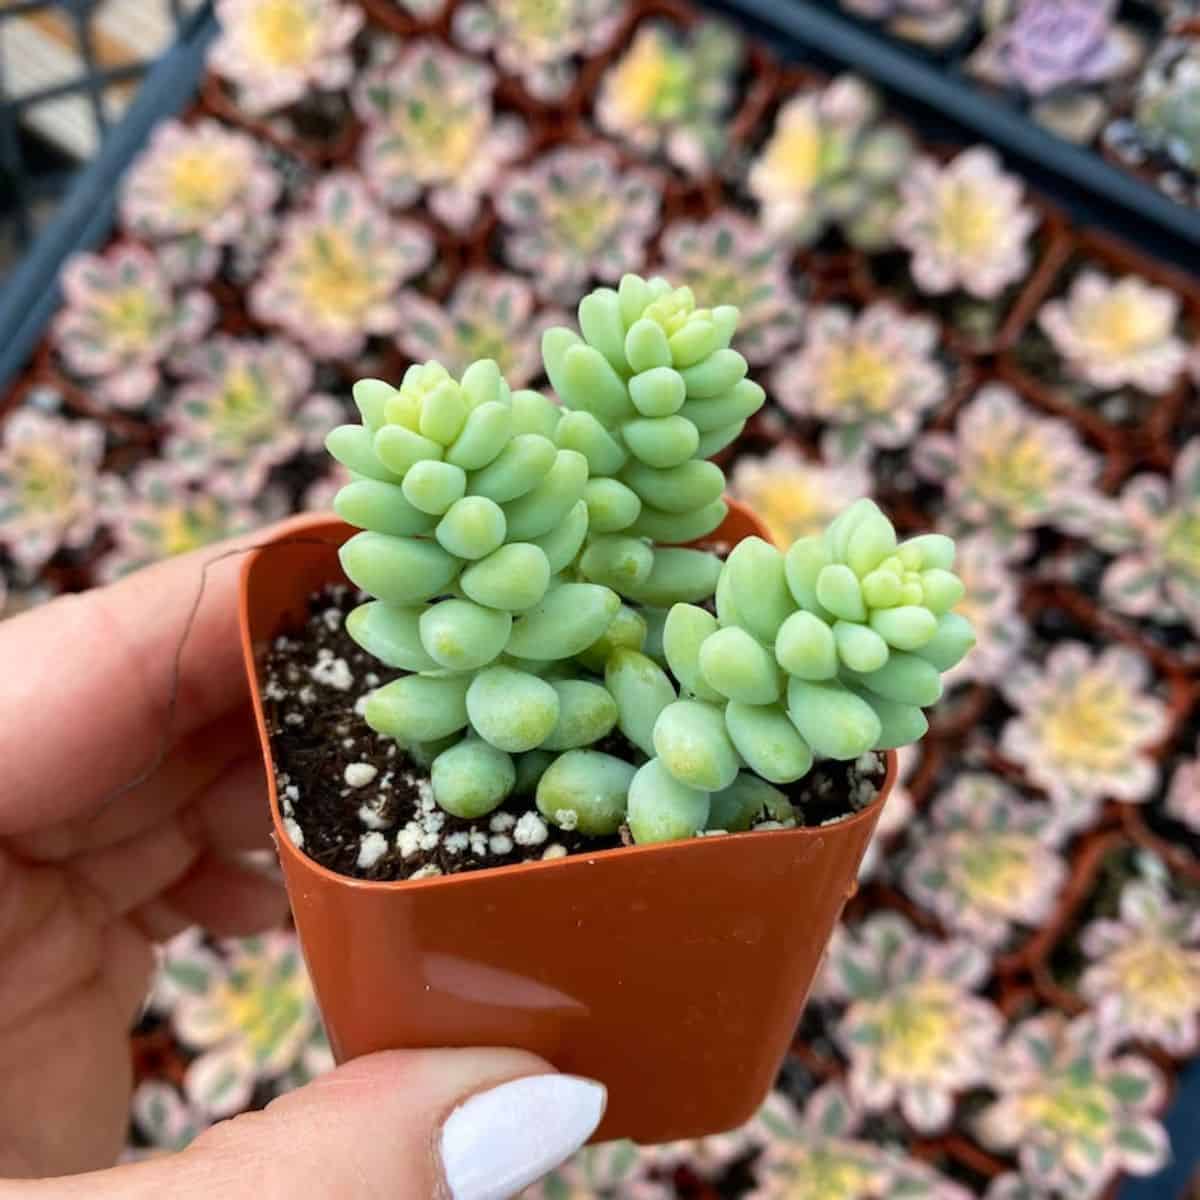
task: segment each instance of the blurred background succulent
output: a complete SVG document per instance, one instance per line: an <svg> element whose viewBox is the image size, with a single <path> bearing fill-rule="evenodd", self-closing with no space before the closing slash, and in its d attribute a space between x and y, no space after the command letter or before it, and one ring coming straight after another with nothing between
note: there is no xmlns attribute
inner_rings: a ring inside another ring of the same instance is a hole
<svg viewBox="0 0 1200 1200"><path fill-rule="evenodd" d="M779 358L771 376L773 394L780 406L797 416L814 418L828 426L823 443L831 458L851 458L866 446L897 448L911 441L927 412L944 400L948 390L947 372L936 356L940 332L934 322L924 316L908 316L888 301L877 301L856 314L842 305L825 305L810 312L805 324L803 342L796 352Z"/></svg>
<svg viewBox="0 0 1200 1200"><path fill-rule="evenodd" d="M1132 1055L1113 1056L1114 1033L1091 1013L1072 1019L1059 1012L1045 1012L1017 1024L996 1056L990 1086L999 1097L979 1114L975 1127L979 1138L988 1149L1015 1153L1026 1181L1052 1195L1096 1196L1120 1169L1139 1176L1152 1173L1165 1162L1169 1152L1165 1130L1152 1115L1162 1100L1163 1086L1160 1073L1150 1062Z"/></svg>
<svg viewBox="0 0 1200 1200"><path fill-rule="evenodd" d="M0 445L0 541L20 571L31 574L45 565L60 549L80 550L92 540L97 526L99 468L105 449L104 429L90 420L69 420L28 407L10 415L4 423Z"/></svg>
<svg viewBox="0 0 1200 1200"><path fill-rule="evenodd" d="M282 224L280 242L249 294L250 306L256 318L283 329L316 358L334 358L358 354L369 335L394 333L400 316L394 299L401 285L423 272L433 257L432 237L417 223L389 217L370 196L363 180L350 172L325 175L315 189L306 208L294 210Z"/></svg>
<svg viewBox="0 0 1200 1200"><path fill-rule="evenodd" d="M982 530L959 540L955 569L966 590L954 610L971 623L976 636L976 645L971 654L945 674L945 683L950 686L970 681L993 682L1000 679L1025 646L1028 635L1028 625L1020 607L1020 590L1009 552L988 530Z"/></svg>
<svg viewBox="0 0 1200 1200"><path fill-rule="evenodd" d="M629 11L625 0L506 0L483 0L459 5L453 14L454 37L465 47L477 53L491 53L503 72L520 80L531 95L544 102L560 101L574 84L578 59L606 48Z"/></svg>
<svg viewBox="0 0 1200 1200"><path fill-rule="evenodd" d="M1089 963L1079 981L1079 993L1092 1004L1115 1035L1159 1047L1178 1058L1192 1054L1200 1037L1200 904L1173 901L1161 880L1133 880L1123 885L1116 916L1092 921L1081 933L1080 946Z"/></svg>
<svg viewBox="0 0 1200 1200"><path fill-rule="evenodd" d="M186 380L175 389L163 417L167 433L163 455L191 478L204 480L212 491L244 500L254 500L263 488L272 469L304 450L319 450L325 436L342 418L342 407L333 397L313 392L313 368L304 354L284 339L245 340L219 334L177 361L176 370Z"/></svg>
<svg viewBox="0 0 1200 1200"><path fill-rule="evenodd" d="M208 118L194 122L166 121L157 126L147 147L130 168L121 188L121 218L126 228L145 240L159 242L180 239L196 245L185 248L196 260L191 272L201 278L214 273L221 248L262 242L270 234L272 211L281 193L281 179L257 142Z"/></svg>
<svg viewBox="0 0 1200 1200"><path fill-rule="evenodd" d="M939 941L921 935L900 915L881 912L851 930L839 929L831 942L820 983L822 993L848 1003L836 1030L836 1038L851 1062L847 1083L851 1097L868 1112L882 1110L895 1102L907 1122L921 1133L937 1133L949 1122L957 1093L989 1083L989 1060L1004 1026L999 1010L975 992L986 979L991 967L986 953L964 940Z"/></svg>
<svg viewBox="0 0 1200 1200"><path fill-rule="evenodd" d="M1125 646L1112 645L1097 653L1081 642L1061 641L1038 664L1023 660L997 683L1016 715L1004 726L999 749L1023 769L1028 779L1047 793L1061 822L1074 832L1092 822L1103 799L1112 798L1125 803L1145 802L1158 781L1158 767L1149 751L1166 736L1172 726L1168 706L1152 690L1153 675L1144 657Z"/></svg>
<svg viewBox="0 0 1200 1200"><path fill-rule="evenodd" d="M1168 391L1181 379L1188 353L1179 335L1179 299L1175 293L1153 285L1132 274L1115 280L1089 268L1076 275L1065 297L1047 301L1038 313L1038 323L1063 361L1067 374L1096 389L1107 390L1127 386L1155 395Z"/></svg>
<svg viewBox="0 0 1200 1200"><path fill-rule="evenodd" d="M881 104L877 93L856 76L841 76L822 88L792 96L778 111L771 135L748 170L746 186L759 207L762 224L769 234L807 247L819 241L828 231L836 229L854 246L873 251L887 247L893 241L892 224L897 208L897 186L913 160L912 137L900 126L880 119Z"/></svg>
<svg viewBox="0 0 1200 1200"><path fill-rule="evenodd" d="M664 228L659 245L663 272L680 285L690 287L697 296L720 296L740 310L739 327L734 346L752 366L767 363L799 337L806 310L789 272L789 251L752 220L733 210L723 210L703 221L676 221Z"/></svg>
<svg viewBox="0 0 1200 1200"><path fill-rule="evenodd" d="M919 905L936 915L946 929L993 951L1006 947L1017 925L1037 929L1050 917L1066 877L1066 865L1057 848L1065 836L1048 804L1027 800L1010 785L990 773L965 772L935 796L928 813L928 831L919 841L903 872L904 891Z"/></svg>
<svg viewBox="0 0 1200 1200"><path fill-rule="evenodd" d="M305 99L313 90L326 91L344 86L352 78L353 62L350 48L363 23L363 13L356 5L337 0L217 0L216 11L222 29L208 59L210 69L236 88L238 103L247 113L258 114L278 110Z"/></svg>
<svg viewBox="0 0 1200 1200"><path fill-rule="evenodd" d="M1077 527L1094 496L1093 483L1101 466L1098 457L1081 442L1073 427L1063 420L1038 415L1004 384L988 383L959 412L954 433L934 432L923 434L914 447L913 463L919 475L944 485L952 524L987 529L1011 552L1020 556L1028 547L1027 531L1043 525Z"/></svg>
<svg viewBox="0 0 1200 1200"><path fill-rule="evenodd" d="M405 354L416 363L433 359L443 364L452 374L460 374L473 361L484 358L494 360L511 386L522 387L541 374L540 338L545 329L569 318L559 309L537 311L533 286L521 277L497 271L464 272L451 294L439 303L414 289L402 292L397 301L400 315L397 342Z"/></svg>
<svg viewBox="0 0 1200 1200"><path fill-rule="evenodd" d="M1175 767L1165 801L1166 813L1193 833L1200 833L1200 742L1198 740L1194 756L1184 760Z"/></svg>
<svg viewBox="0 0 1200 1200"><path fill-rule="evenodd" d="M1030 265L1030 236L1039 224L1035 211L1024 203L1024 186L1016 176L1004 172L995 153L987 147L972 147L943 165L929 157L920 157L899 181L899 207L890 233L911 255L909 270L918 289L934 295L960 291L979 299L994 300L1025 277Z"/></svg>
<svg viewBox="0 0 1200 1200"><path fill-rule="evenodd" d="M1119 612L1163 623L1185 622L1200 633L1200 437L1187 442L1176 462L1172 479L1151 472L1136 475L1125 484L1116 501L1089 511L1089 530L1096 546L1117 555L1100 580L1103 599Z"/></svg>
<svg viewBox="0 0 1200 1200"><path fill-rule="evenodd" d="M980 5L976 0L840 0L842 8L857 16L883 24L888 34L932 48L942 48L956 42L975 26Z"/></svg>
<svg viewBox="0 0 1200 1200"><path fill-rule="evenodd" d="M448 227L461 231L476 218L482 196L491 190L505 165L520 154L526 142L525 124L512 114L496 115L493 110L494 73L486 66L430 39L405 43L393 59L374 66L356 81L354 105L366 128L357 159L367 182L390 207L409 208L425 193L429 210Z"/></svg>
<svg viewBox="0 0 1200 1200"><path fill-rule="evenodd" d="M103 556L97 570L106 582L150 564L250 530L264 523L269 516L242 500L231 499L220 485L215 473L206 480L211 489L199 484L181 466L159 460L146 460L126 477L109 474L102 478L97 510L115 544ZM274 515L283 515L278 505Z"/></svg>
<svg viewBox="0 0 1200 1200"><path fill-rule="evenodd" d="M967 69L987 82L1020 91L1032 99L1032 116L1072 142L1089 142L1104 122L1110 107L1108 89L1095 86L1129 76L1136 70L1145 54L1144 39L1133 26L1115 21L1117 0L991 0L983 8L992 30L970 58Z"/></svg>
<svg viewBox="0 0 1200 1200"><path fill-rule="evenodd" d="M581 297L591 278L616 283L624 273L641 269L646 257L646 247L659 217L661 180L653 172L634 168L623 169L616 154L606 147L589 149L563 148L544 155L524 170L512 172L496 199L496 209L505 227L502 237L505 257L512 266L530 276L540 297L571 305Z"/></svg>
<svg viewBox="0 0 1200 1200"><path fill-rule="evenodd" d="M600 128L648 156L661 157L688 174L701 175L713 167L724 151L734 95L734 79L743 62L743 40L732 28L720 22L705 20L685 31L660 23L644 23L638 29L628 49L603 76L596 101L595 116Z"/></svg>
<svg viewBox="0 0 1200 1200"><path fill-rule="evenodd" d="M1200 172L1200 38L1194 33L1161 42L1138 80L1138 90L1132 117L1110 126L1109 140L1119 146L1132 144L1135 161L1145 161L1146 156L1155 156L1181 173L1184 179L1194 184Z"/></svg>
<svg viewBox="0 0 1200 1200"><path fill-rule="evenodd" d="M52 341L68 370L88 382L97 401L103 406L128 409L142 408L160 386L162 361L200 340L212 325L216 308L210 295L198 289L176 292L151 252L133 243L120 243L100 255L80 252L69 260L62 273L64 304L52 327Z"/></svg>

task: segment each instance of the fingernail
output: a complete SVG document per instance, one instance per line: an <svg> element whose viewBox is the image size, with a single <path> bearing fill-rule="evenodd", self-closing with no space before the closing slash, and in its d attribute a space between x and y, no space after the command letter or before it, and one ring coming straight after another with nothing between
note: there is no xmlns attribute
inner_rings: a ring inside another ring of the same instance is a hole
<svg viewBox="0 0 1200 1200"><path fill-rule="evenodd" d="M547 1074L517 1079L471 1097L451 1113L442 1130L441 1155L445 1175L453 1200L508 1200L553 1169L583 1146L601 1121L606 1101L606 1088L590 1080L566 1075Z"/></svg>

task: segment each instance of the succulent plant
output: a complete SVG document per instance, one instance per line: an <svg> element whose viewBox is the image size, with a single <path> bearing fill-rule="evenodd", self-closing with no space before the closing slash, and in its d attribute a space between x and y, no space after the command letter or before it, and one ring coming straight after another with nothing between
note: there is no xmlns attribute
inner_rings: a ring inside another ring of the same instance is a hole
<svg viewBox="0 0 1200 1200"><path fill-rule="evenodd" d="M975 23L979 6L978 0L841 0L842 7L860 17L883 23L891 35L935 48L943 47L957 40Z"/></svg>
<svg viewBox="0 0 1200 1200"><path fill-rule="evenodd" d="M955 570L964 584L965 592L956 609L973 626L977 641L972 653L946 675L945 681L948 687L969 681L992 682L1001 678L1025 646L1030 630L1019 605L1020 591L1009 553L1001 542L985 529L959 540Z"/></svg>
<svg viewBox="0 0 1200 1200"><path fill-rule="evenodd" d="M346 619L349 635L389 667L410 673L372 692L364 710L368 723L429 764L435 800L452 815L471 820L493 811L518 787L536 785L538 809L552 823L590 835L611 835L625 824L639 843L748 828L765 813L782 822L792 819L792 806L774 785L802 778L816 756L849 759L909 742L925 732L921 707L940 695L939 675L970 649L971 628L949 611L961 595L950 539L933 534L898 545L893 527L870 500L851 505L824 534L796 542L787 556L756 537L742 542L727 559L686 545L716 530L726 515L723 472L706 458L729 444L765 397L730 344L739 316L735 307L698 308L690 289L627 274L618 289L596 288L578 307L582 336L562 326L543 335L544 366L562 406L533 391L512 391L493 360L472 362L457 380L436 361L408 368L400 387L364 379L353 390L363 423L334 429L326 445L352 476L333 501L337 513L360 530L340 551L349 580L374 597ZM615 728L634 748L631 762L594 748ZM697 606L715 597L717 617Z"/></svg>
<svg viewBox="0 0 1200 1200"><path fill-rule="evenodd" d="M951 610L963 591L953 571L954 543L941 535L926 535L898 545L892 525L872 501L861 499L836 518L824 535L799 539L785 553L754 537L740 542L723 565L716 591L716 617L694 605L678 604L669 614L662 637L668 665L690 695L665 709L653 729L653 743L659 760L680 785L706 793L731 787L741 765L773 784L787 784L806 775L815 756L851 761L871 751L898 747L920 738L928 725L921 710L941 696L940 673L959 661L974 642L969 624Z"/></svg>
<svg viewBox="0 0 1200 1200"><path fill-rule="evenodd" d="M900 200L892 230L895 241L911 252L910 270L917 287L925 293L940 294L961 290L978 299L993 300L1024 277L1030 267L1029 238L1039 222L1035 212L1023 203L1024 186L1017 177L1004 172L994 151L982 146L964 150L943 167L933 158L920 158L899 182Z"/></svg>
<svg viewBox="0 0 1200 1200"><path fill-rule="evenodd" d="M1138 79L1138 92L1132 121L1134 134L1145 151L1163 156L1169 163L1193 178L1200 173L1200 39L1193 35L1163 39Z"/></svg>
<svg viewBox="0 0 1200 1200"><path fill-rule="evenodd" d="M1193 757L1184 760L1174 769L1164 807L1168 815L1194 833L1200 834L1200 741L1198 741Z"/></svg>
<svg viewBox="0 0 1200 1200"><path fill-rule="evenodd" d="M876 93L857 77L846 75L834 80L822 90L803 93L788 100L779 111L771 137L748 172L747 187L760 206L762 223L769 233L806 246L815 242L830 228L838 228L851 244L870 251L886 248L892 241L891 226L897 207L897 185L912 160L913 148L910 136L897 125L879 120L880 100Z"/></svg>

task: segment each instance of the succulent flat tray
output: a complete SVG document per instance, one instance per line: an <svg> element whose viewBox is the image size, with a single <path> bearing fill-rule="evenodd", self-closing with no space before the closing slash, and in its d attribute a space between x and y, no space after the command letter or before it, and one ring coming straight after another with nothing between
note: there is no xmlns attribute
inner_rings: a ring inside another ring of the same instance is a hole
<svg viewBox="0 0 1200 1200"><path fill-rule="evenodd" d="M349 410L349 382L435 356L450 366L493 354L515 384L538 386L537 339L591 287L628 271L657 271L743 309L741 347L770 401L723 460L732 488L783 540L806 533L855 496L872 494L904 530L935 526L956 533L980 648L956 674L923 745L905 754L902 780L775 1093L751 1126L699 1142L638 1150L625 1144L591 1149L530 1195L656 1197L1114 1196L1131 1175L1179 1196L1195 1154L1194 1107L1170 1118L1175 1164L1168 1168L1167 1112L1196 1058L1200 1004L1200 524L1200 286L1191 275L1072 220L988 149L927 139L892 101L877 109L861 84L788 60L675 0L570 4L573 35L534 63L489 5L401 6L364 0L324 52L316 93L255 113L227 49L179 122L168 121L126 175L111 241L66 268L63 303L0 404L0 560L8 613L299 509L326 507L339 481L319 443ZM221 945L188 933L167 948L161 981L132 1043L139 1083L131 1121L131 1155L180 1146L211 1121L265 1101L329 1065L293 935L284 932ZM197 223L213 181L182 151L206 140L243 159L243 189ZM191 1009L227 1003L203 1044L185 1039ZM435 133L395 117L445 94ZM844 167L835 181L820 177L818 148L836 135ZM981 206L963 226L947 196Z"/></svg>

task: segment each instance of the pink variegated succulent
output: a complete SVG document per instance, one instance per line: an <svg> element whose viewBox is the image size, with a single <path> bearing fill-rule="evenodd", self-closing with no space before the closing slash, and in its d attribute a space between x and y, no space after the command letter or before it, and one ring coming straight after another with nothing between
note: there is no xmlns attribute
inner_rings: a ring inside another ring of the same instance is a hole
<svg viewBox="0 0 1200 1200"><path fill-rule="evenodd" d="M119 244L102 254L79 253L62 270L63 308L52 325L51 340L70 371L88 380L94 396L103 404L129 409L141 407L159 386L162 361L197 341L209 330L216 312L211 296L197 289L176 294L152 253L133 244Z"/></svg>
<svg viewBox="0 0 1200 1200"><path fill-rule="evenodd" d="M1096 1008L1102 1020L1115 1035L1157 1045L1178 1058L1192 1054L1200 1037L1200 906L1194 903L1173 903L1161 882L1133 879L1122 888L1117 919L1099 919L1086 926L1079 941L1084 954L1091 962L1079 981L1078 992Z"/></svg>
<svg viewBox="0 0 1200 1200"><path fill-rule="evenodd" d="M1164 807L1169 815L1195 833L1200 834L1200 741L1197 741L1195 757L1183 761L1174 769Z"/></svg>
<svg viewBox="0 0 1200 1200"><path fill-rule="evenodd" d="M895 1104L912 1127L925 1134L942 1130L950 1120L956 1093L987 1083L992 1055L1003 1021L992 1003L973 993L989 975L988 957L978 946L961 941L938 941L919 934L903 917L885 912L872 915L856 928L839 928L830 944L821 983L823 994L849 1003L835 1031L838 1043L850 1061L849 1086L851 1096L868 1111L881 1111Z"/></svg>
<svg viewBox="0 0 1200 1200"><path fill-rule="evenodd" d="M794 353L782 358L772 373L773 391L781 407L796 415L815 418L829 426L823 442L830 457L851 458L867 444L894 449L910 442L927 413L944 399L948 389L947 373L935 356L939 336L937 324L925 316L908 316L886 300L872 304L856 315L841 305L822 306L808 315L801 347Z"/></svg>
<svg viewBox="0 0 1200 1200"><path fill-rule="evenodd" d="M674 1200L676 1190L668 1184L651 1178L649 1174L653 1161L649 1152L629 1140L590 1145L550 1173L539 1183L521 1192L521 1200Z"/></svg>
<svg viewBox="0 0 1200 1200"><path fill-rule="evenodd" d="M504 166L520 154L526 142L525 124L515 117L494 115L492 102L495 74L485 65L457 54L432 39L406 44L396 58L373 68L358 81L354 93L354 105L367 130L359 152L360 170L379 196L392 207L412 207L425 193L427 206L440 221L456 230L464 230L476 217L482 197L492 189Z"/></svg>
<svg viewBox="0 0 1200 1200"><path fill-rule="evenodd" d="M1111 645L1096 653L1081 642L1067 641L1054 645L1041 664L1025 661L1010 670L997 684L1008 702L1018 713L1005 724L1000 743L1002 752L1023 767L1029 779L1048 794L1062 823L1071 831L1085 827L1095 819L1101 801L1110 797L1126 803L1146 802L1157 784L1159 771L1149 749L1162 740L1169 728L1169 707L1152 693L1153 677L1145 658L1126 647Z"/></svg>
<svg viewBox="0 0 1200 1200"><path fill-rule="evenodd" d="M1065 297L1045 302L1038 315L1038 323L1064 361L1067 373L1093 388L1105 390L1128 386L1157 396L1167 391L1182 377L1188 354L1178 333L1179 297L1167 289L1154 286L1132 274L1114 280L1091 268L1078 273Z"/></svg>
<svg viewBox="0 0 1200 1200"><path fill-rule="evenodd" d="M101 427L90 420L70 420L23 407L5 419L0 435L0 541L20 570L30 575L40 569L60 548L81 549L91 541L98 523L98 468L104 454L105 440Z"/></svg>
<svg viewBox="0 0 1200 1200"><path fill-rule="evenodd" d="M1092 1013L1071 1019L1058 1012L1045 1012L1020 1022L998 1054L989 1085L999 1098L981 1113L975 1126L980 1139L989 1149L1017 1154L1024 1177L1055 1195L1084 1198L1096 1196L1120 1170L1139 1175L1154 1173L1169 1157L1166 1131L1151 1114L1164 1097L1163 1081L1156 1067L1133 1055L1113 1057L1116 1034Z"/></svg>
<svg viewBox="0 0 1200 1200"><path fill-rule="evenodd" d="M929 812L929 829L915 841L916 850L903 871L903 885L912 900L936 915L946 929L990 949L1002 947L1016 925L1038 927L1050 916L1066 874L1066 864L1056 849L1064 836L1049 805L1024 799L1000 778L982 773L964 773L936 797Z"/></svg>
<svg viewBox="0 0 1200 1200"><path fill-rule="evenodd" d="M360 177L342 172L322 178L307 208L290 216L282 227L280 244L250 294L251 309L261 320L281 326L318 358L346 358L360 353L368 335L391 334L400 319L396 296L400 286L424 270L434 256L430 234L413 222L392 219L375 204Z"/></svg>
<svg viewBox="0 0 1200 1200"><path fill-rule="evenodd" d="M523 387L542 372L540 341L543 331L552 325L570 324L572 319L560 310L545 310L535 315L534 288L523 278L500 272L469 271L462 275L449 299L439 303L412 289L399 297L400 318L397 339L402 351L415 362L435 360L457 377L470 363L480 359L493 359L512 388Z"/></svg>
<svg viewBox="0 0 1200 1200"><path fill-rule="evenodd" d="M278 110L302 100L314 90L333 90L347 86L355 70L350 46L363 24L363 13L356 5L336 0L217 0L216 11L222 31L209 53L208 67L237 87L238 103L250 115Z"/></svg>
<svg viewBox="0 0 1200 1200"><path fill-rule="evenodd" d="M153 1150L176 1152L184 1149L204 1130L206 1123L204 1115L193 1106L175 1085L161 1079L147 1079L139 1083L132 1096L130 1114L133 1125Z"/></svg>
<svg viewBox="0 0 1200 1200"><path fill-rule="evenodd" d="M963 661L944 674L946 686L970 681L993 682L1002 676L1024 647L1028 636L1028 627L1019 607L1019 588L1009 560L1011 554L991 532L982 530L959 540L954 568L965 587L964 595L955 606L955 611L970 621L976 636L976 647Z"/></svg>
<svg viewBox="0 0 1200 1200"><path fill-rule="evenodd" d="M660 243L663 273L677 285L690 287L697 296L720 296L724 302L738 307L740 315L734 346L752 365L768 362L799 337L805 310L789 277L789 252L758 225L734 210L723 210L703 222L677 221L664 230Z"/></svg>
<svg viewBox="0 0 1200 1200"><path fill-rule="evenodd" d="M646 245L657 224L660 202L660 180L653 171L630 168L624 171L610 148L587 149L565 148L550 152L525 170L514 172L496 198L496 208L506 227L503 237L505 256L513 266L531 275L539 295L568 305L578 300L592 278L615 284L623 274L640 269L646 259Z"/></svg>
<svg viewBox="0 0 1200 1200"><path fill-rule="evenodd" d="M966 149L944 167L932 158L920 158L900 181L900 207L893 226L894 238L911 253L910 272L919 290L935 295L961 290L979 299L993 300L1024 277L1030 266L1029 238L1039 223L1035 212L1023 203L1024 188L1019 178L1003 171L995 153L984 146Z"/></svg>
<svg viewBox="0 0 1200 1200"><path fill-rule="evenodd" d="M1073 529L1081 523L1093 498L1092 486L1101 466L1098 456L1083 445L1071 425L1064 420L1042 416L1025 406L1014 392L1003 384L986 384L959 414L956 433L929 433L922 436L914 448L913 461L919 475L943 483L954 517L965 526L987 527L1006 548L1019 555L1025 547L1024 532L1040 525L1060 525Z"/></svg>
<svg viewBox="0 0 1200 1200"><path fill-rule="evenodd" d="M628 11L627 0L499 0L477 0L459 5L454 14L453 29L456 40L474 53L491 53L504 73L520 78L529 93L545 103L562 99L576 78L575 61L607 47Z"/></svg>
<svg viewBox="0 0 1200 1200"><path fill-rule="evenodd" d="M278 1082L311 1054L319 1065L327 1054L315 999L294 932L279 931L243 939L229 939L212 948L193 929L171 941L166 948L151 1005L168 1014L178 1040L199 1054L186 1068L182 1087L188 1103L208 1120L228 1116L246 1107L257 1084Z"/></svg>
<svg viewBox="0 0 1200 1200"><path fill-rule="evenodd" d="M1153 473L1139 474L1128 482L1116 502L1094 506L1089 510L1088 531L1096 545L1119 556L1102 576L1101 589L1104 600L1119 612L1167 623L1184 620L1200 633L1200 438L1193 438L1177 457L1172 480Z"/></svg>
<svg viewBox="0 0 1200 1200"><path fill-rule="evenodd" d="M252 138L206 118L191 125L176 121L163 122L156 130L148 146L131 167L122 189L121 218L127 230L150 240L196 239L206 247L221 247L245 238L260 240L280 191L280 179Z"/></svg>
<svg viewBox="0 0 1200 1200"><path fill-rule="evenodd" d="M109 475L102 479L100 511L116 543L98 563L97 572L102 581L110 581L155 562L248 531L263 523L265 517L248 504L227 497L214 487L203 489L177 464L150 459L125 477Z"/></svg>
<svg viewBox="0 0 1200 1200"><path fill-rule="evenodd" d="M776 545L786 546L801 537L820 532L838 512L858 498L870 494L872 482L864 460L858 459L826 465L806 459L790 446L784 445L773 450L763 458L740 457L732 470L729 486L730 493L753 510L765 524Z"/></svg>
<svg viewBox="0 0 1200 1200"><path fill-rule="evenodd" d="M860 866L858 877L861 882L874 878L881 868L888 845L911 824L914 811L913 800L907 785L920 762L920 753L919 743L913 743L896 749L897 761L897 776Z"/></svg>
<svg viewBox="0 0 1200 1200"><path fill-rule="evenodd" d="M743 60L743 43L736 31L716 21L704 21L685 33L665 25L650 23L641 25L628 49L604 75L596 103L595 116L602 130L632 145L643 155L663 154L667 160L687 173L698 175L711 168L725 148L735 78Z"/></svg>
<svg viewBox="0 0 1200 1200"><path fill-rule="evenodd" d="M331 396L311 393L313 370L305 355L283 339L255 341L218 336L192 352L177 365L187 380L174 392L164 418L168 431L164 454L191 478L206 481L208 490L240 500L253 500L261 490L271 469L304 450L320 450L326 434L345 417L341 407Z"/></svg>

